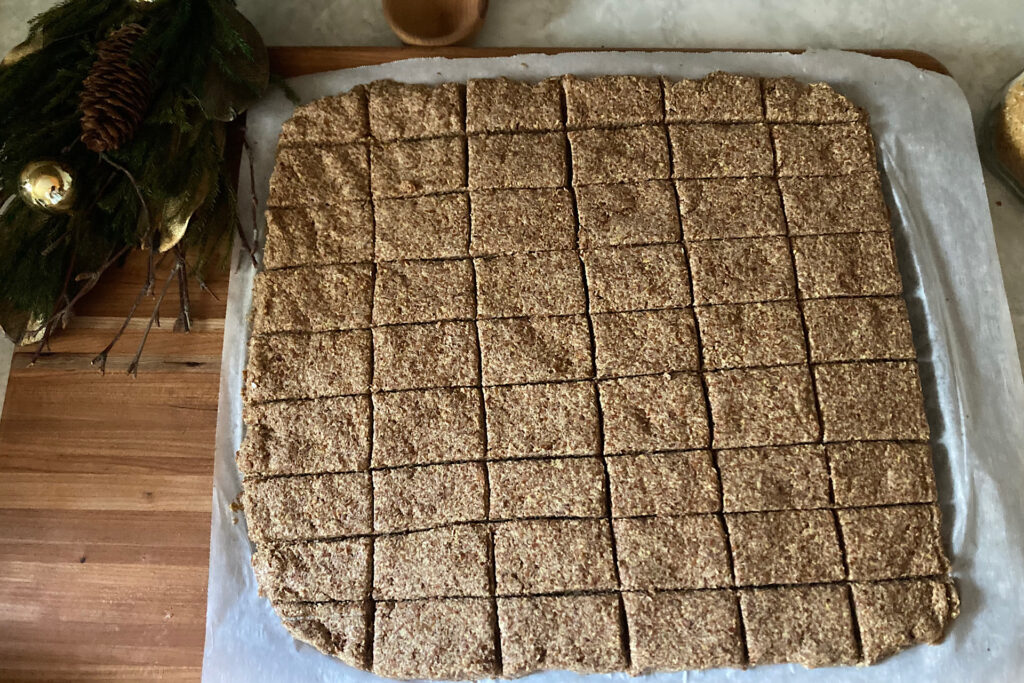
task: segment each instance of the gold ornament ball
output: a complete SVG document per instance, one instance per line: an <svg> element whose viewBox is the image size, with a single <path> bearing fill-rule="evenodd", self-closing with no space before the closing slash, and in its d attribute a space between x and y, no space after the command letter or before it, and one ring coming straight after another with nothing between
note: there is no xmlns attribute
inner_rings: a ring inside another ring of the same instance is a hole
<svg viewBox="0 0 1024 683"><path fill-rule="evenodd" d="M75 197L74 177L71 168L59 161L51 160L32 161L24 167L19 177L19 195L30 206L49 213L66 213L71 210Z"/></svg>

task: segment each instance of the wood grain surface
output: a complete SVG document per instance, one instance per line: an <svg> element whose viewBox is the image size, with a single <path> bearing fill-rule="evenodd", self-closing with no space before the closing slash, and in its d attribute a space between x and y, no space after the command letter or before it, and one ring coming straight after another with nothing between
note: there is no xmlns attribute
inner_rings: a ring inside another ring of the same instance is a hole
<svg viewBox="0 0 1024 683"><path fill-rule="evenodd" d="M152 332L137 380L123 374L142 335L143 320L136 320L112 352L105 377L88 364L114 335L144 279L145 258L137 253L120 269L110 273L80 305L77 316L33 367L28 367L32 349L20 350L15 356L0 426L0 680L199 680L204 638L214 440L227 282L227 271L214 269L207 282L215 296L193 291L194 331L187 335L170 332L178 303L169 296L163 307L165 326ZM423 56L484 57L563 49L457 48L272 48L275 72L288 76ZM903 59L923 68L946 72L941 64L923 52L874 51L875 55Z"/></svg>

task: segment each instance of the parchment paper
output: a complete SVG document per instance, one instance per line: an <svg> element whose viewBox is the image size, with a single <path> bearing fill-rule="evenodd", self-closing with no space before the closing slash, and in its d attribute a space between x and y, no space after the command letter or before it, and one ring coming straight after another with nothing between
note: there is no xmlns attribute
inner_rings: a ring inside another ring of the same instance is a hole
<svg viewBox="0 0 1024 683"><path fill-rule="evenodd" d="M650 681L1016 681L1024 668L1024 391L968 107L954 80L900 62L835 51L796 54L579 53L553 56L532 55L482 60L415 60L304 77L291 82L305 102L380 78L429 83L504 75L532 80L569 72L584 75L620 73L697 77L717 69L827 81L870 112L893 210L897 245L921 364L933 441L945 534L962 600L962 612L943 645L915 647L874 667L808 670L792 665L647 676ZM241 489L233 457L242 433L240 393L253 272L245 260L236 259L230 285L223 355L215 471L204 681L360 682L380 679L349 667L291 639L255 586L244 520L228 508ZM289 117L293 106L277 93L249 112L248 129L253 145L260 223L281 124ZM531 683L561 683L580 678L625 679L624 675L586 677L551 671L531 677ZM241 193L242 215L248 216L250 198ZM242 188L248 188L248 173L243 162Z"/></svg>

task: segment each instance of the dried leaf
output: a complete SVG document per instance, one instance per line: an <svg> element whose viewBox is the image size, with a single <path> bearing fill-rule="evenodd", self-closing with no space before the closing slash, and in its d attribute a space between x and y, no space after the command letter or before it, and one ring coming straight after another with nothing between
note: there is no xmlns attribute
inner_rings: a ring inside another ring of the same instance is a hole
<svg viewBox="0 0 1024 683"><path fill-rule="evenodd" d="M212 59L205 76L201 105L208 118L225 122L232 121L262 97L268 86L270 75L268 54L259 32L243 15L232 7L225 7L224 15L229 24L252 49L252 58L237 50L226 56L231 71L243 78L242 83L226 79L219 65Z"/></svg>

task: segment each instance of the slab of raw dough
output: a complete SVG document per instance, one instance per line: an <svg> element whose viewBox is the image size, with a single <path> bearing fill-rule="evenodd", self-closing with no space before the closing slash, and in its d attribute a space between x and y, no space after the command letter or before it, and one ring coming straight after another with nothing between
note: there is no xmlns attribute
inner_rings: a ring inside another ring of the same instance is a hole
<svg viewBox="0 0 1024 683"><path fill-rule="evenodd" d="M622 589L645 591L673 589L714 588L731 585L732 581L727 543L721 519L716 515L690 515L681 517L660 516L643 518L614 520L615 537Z"/></svg>
<svg viewBox="0 0 1024 683"><path fill-rule="evenodd" d="M579 222L579 240L581 248L672 242L678 241L680 236L680 224L676 198L669 181L652 180L638 183L579 186L575 191Z"/></svg>
<svg viewBox="0 0 1024 683"><path fill-rule="evenodd" d="M321 472L343 472L365 470L369 467L371 423L371 404L368 396L360 395L297 401L279 401L253 404L246 408L243 417L249 431L236 459L239 469L244 476L267 476L287 474L307 474Z"/></svg>
<svg viewBox="0 0 1024 683"><path fill-rule="evenodd" d="M677 515L718 512L720 508L719 487L710 451L701 450L654 454L626 455L607 458L612 514L616 517L635 517L653 515Z"/></svg>
<svg viewBox="0 0 1024 683"><path fill-rule="evenodd" d="M604 467L598 458L586 457L580 458L529 459L493 462L488 464L490 495L490 515L492 519L510 519L518 517L549 517L553 518L574 517L602 517L607 516Z"/></svg>
<svg viewBox="0 0 1024 683"><path fill-rule="evenodd" d="M400 532L424 529L461 522L486 520L488 510L488 491L487 472L484 464L470 462L377 470L373 472L374 503L374 532Z"/></svg>
<svg viewBox="0 0 1024 683"><path fill-rule="evenodd" d="M725 515L733 555L736 584L744 586L836 582L845 578L845 574L835 520L829 510L783 510L779 511Z"/></svg>
<svg viewBox="0 0 1024 683"><path fill-rule="evenodd" d="M614 566L610 526L607 520L546 519L502 522L494 526L494 551L496 590L498 595L518 595L609 590L617 588L616 571Z"/></svg>
<svg viewBox="0 0 1024 683"><path fill-rule="evenodd" d="M498 623L501 630L503 674L513 677L544 669L575 671L581 673L613 672L624 669L626 663L620 625L620 609L618 596L613 594L513 598L498 598Z"/></svg>
<svg viewBox="0 0 1024 683"><path fill-rule="evenodd" d="M299 108L282 130L279 157L270 185L263 271L256 279L243 415L247 434L238 455L257 579L290 633L324 652L385 678L454 680L519 676L543 669L641 673L793 662L815 667L871 663L917 643L938 641L959 609L939 531L938 497L916 357L867 114L827 85L713 72L692 81L630 76L560 77L533 84L494 78L436 85L377 82Z"/></svg>

